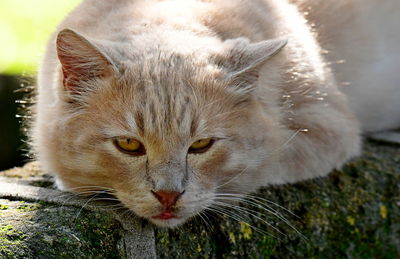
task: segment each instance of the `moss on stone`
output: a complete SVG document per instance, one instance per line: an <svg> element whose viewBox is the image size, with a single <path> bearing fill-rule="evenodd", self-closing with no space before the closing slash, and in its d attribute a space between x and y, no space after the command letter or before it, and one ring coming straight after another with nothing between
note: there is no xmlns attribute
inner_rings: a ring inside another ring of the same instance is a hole
<svg viewBox="0 0 400 259"><path fill-rule="evenodd" d="M8 207L7 214L3 215L0 221L2 226L0 229L0 258L97 258L102 257L113 258L118 257L117 241L120 239L119 232L120 228L119 224L112 215L98 211L93 211L72 207L66 207L50 205L41 205L36 203L13 201L8 201ZM8 223L3 225L3 221ZM0 201L4 204L5 200Z"/></svg>
<svg viewBox="0 0 400 259"><path fill-rule="evenodd" d="M19 212L28 212L37 210L41 208L42 206L40 204L36 203L32 204L33 203L27 203L24 201L19 201L19 203L16 208Z"/></svg>
<svg viewBox="0 0 400 259"><path fill-rule="evenodd" d="M13 255L12 250L13 252L13 248L17 248L21 247L22 243L22 241L26 238L26 234L22 232L17 230L13 225L7 224L8 225L4 225L0 226L0 255L4 255L5 256L10 257Z"/></svg>

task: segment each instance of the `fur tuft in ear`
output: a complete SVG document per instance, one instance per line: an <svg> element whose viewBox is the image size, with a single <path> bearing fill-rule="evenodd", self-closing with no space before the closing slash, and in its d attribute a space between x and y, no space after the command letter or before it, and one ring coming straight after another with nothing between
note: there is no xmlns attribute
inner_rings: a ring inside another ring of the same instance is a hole
<svg viewBox="0 0 400 259"><path fill-rule="evenodd" d="M242 88L247 88L245 89L241 89L241 91L247 92L251 90L257 80L260 67L269 59L280 51L287 44L287 40L283 39L275 39L263 41L255 43L250 43L248 39L244 38L236 38L238 39L227 40L225 43L226 47L222 56L218 57L217 64L227 70L227 76L240 84Z"/></svg>
<svg viewBox="0 0 400 259"><path fill-rule="evenodd" d="M97 47L84 37L69 29L65 29L60 31L57 37L56 44L58 57L62 66L63 78L63 84L65 89L73 93L79 93L84 89L81 89L82 83L100 77L104 77L110 75L112 71L112 63Z"/></svg>

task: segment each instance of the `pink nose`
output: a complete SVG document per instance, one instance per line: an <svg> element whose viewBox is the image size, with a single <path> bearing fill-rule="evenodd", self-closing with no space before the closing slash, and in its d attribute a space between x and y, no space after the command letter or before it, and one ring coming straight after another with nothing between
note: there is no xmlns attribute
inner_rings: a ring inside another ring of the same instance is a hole
<svg viewBox="0 0 400 259"><path fill-rule="evenodd" d="M184 192L184 191L180 193L181 192L163 190L157 191L153 191L152 189L152 194L158 199L161 204L167 208L169 208L176 204L177 201Z"/></svg>

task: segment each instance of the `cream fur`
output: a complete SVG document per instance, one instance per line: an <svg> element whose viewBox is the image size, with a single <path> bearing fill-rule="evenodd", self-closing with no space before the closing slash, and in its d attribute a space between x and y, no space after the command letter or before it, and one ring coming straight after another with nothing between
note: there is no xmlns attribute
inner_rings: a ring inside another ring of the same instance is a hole
<svg viewBox="0 0 400 259"><path fill-rule="evenodd" d="M399 24L397 16L384 14L391 22L384 23L379 20L383 14L365 5L374 5L373 1L347 1L354 9L336 3L339 13L330 14L331 6L317 10L311 1L255 0L251 1L231 0L200 1L190 0L150 1L138 0L85 0L60 25L49 44L38 77L38 90L35 120L31 132L34 150L45 170L56 175L62 189L80 192L99 189L111 189L124 205L157 225L172 227L182 223L213 204L220 193L247 193L266 185L289 183L326 175L360 152L359 125L338 85L344 81L352 81L352 86L345 90L365 130L380 130L400 125L397 83L400 76L392 71L398 65L398 46L388 39L390 35L398 39L394 25ZM163 209L150 190L186 191L174 208L178 218L167 220L152 219ZM141 141L146 148L146 156L134 157L119 152L111 142L115 137L131 137ZM201 154L186 154L193 141L210 137L217 139L208 152ZM69 61L77 74L79 93L74 95L65 84L65 69ZM389 28L381 31L364 19L371 15ZM344 58L348 62L340 66L332 66L328 63ZM398 10L398 4L390 0L385 8ZM68 55L85 58L74 66L75 59L69 59ZM322 24L320 31L314 31L310 23ZM393 52L390 59L380 59L387 51ZM382 82L386 82L384 90L375 91ZM326 57L321 54L328 46L331 51ZM73 30L62 35L57 33L66 28ZM65 60L57 58L57 52L67 56ZM97 77L89 76L95 67ZM333 23L338 19L344 26Z"/></svg>

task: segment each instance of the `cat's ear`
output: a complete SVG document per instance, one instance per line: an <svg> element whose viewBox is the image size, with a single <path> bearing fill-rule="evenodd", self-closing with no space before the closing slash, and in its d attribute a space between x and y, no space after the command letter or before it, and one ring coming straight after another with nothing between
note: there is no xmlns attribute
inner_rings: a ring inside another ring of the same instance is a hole
<svg viewBox="0 0 400 259"><path fill-rule="evenodd" d="M249 87L257 81L260 67L268 60L279 52L287 43L287 39L273 39L254 43L250 43L246 38L238 38L231 40L226 40L225 45L224 54L219 57L218 65L223 67L227 72L227 76L238 81L242 81L243 84Z"/></svg>
<svg viewBox="0 0 400 259"><path fill-rule="evenodd" d="M73 93L80 93L86 89L80 89L83 87L84 83L94 79L111 75L113 68L112 62L92 43L87 39L75 32L69 29L65 29L60 31L57 37L56 42L57 54L62 67L63 79L63 84L65 89Z"/></svg>

